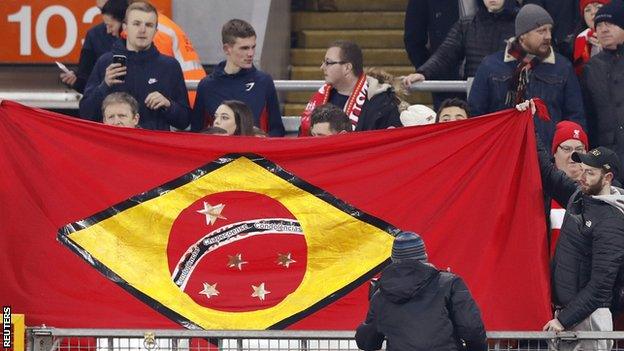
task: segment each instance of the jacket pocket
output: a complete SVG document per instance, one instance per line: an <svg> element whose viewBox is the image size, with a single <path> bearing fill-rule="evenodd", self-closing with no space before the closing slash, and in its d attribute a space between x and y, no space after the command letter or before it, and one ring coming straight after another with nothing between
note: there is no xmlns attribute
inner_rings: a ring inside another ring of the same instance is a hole
<svg viewBox="0 0 624 351"><path fill-rule="evenodd" d="M563 91L565 81L562 77L550 74L536 73L533 73L533 84L530 83L532 97L539 97L549 105L553 104L560 105L559 101Z"/></svg>

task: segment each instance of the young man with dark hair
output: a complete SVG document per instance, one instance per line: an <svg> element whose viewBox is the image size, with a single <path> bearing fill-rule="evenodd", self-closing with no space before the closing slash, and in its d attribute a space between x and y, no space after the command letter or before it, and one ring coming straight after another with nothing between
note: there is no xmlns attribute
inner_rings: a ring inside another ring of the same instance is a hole
<svg viewBox="0 0 624 351"><path fill-rule="evenodd" d="M470 116L470 112L468 104L466 101L458 98L450 98L452 99L447 99L442 102L438 111L436 115L436 123L442 123L449 122L466 119Z"/></svg>
<svg viewBox="0 0 624 351"><path fill-rule="evenodd" d="M254 124L267 132L271 136L285 136L285 129L282 122L279 103L272 77L254 67L253 62L256 46L256 34L252 26L245 21L238 19L233 19L224 24L222 31L222 42L226 60L219 63L211 74L200 81L197 90L197 97L191 120L191 130L199 131L212 122L217 107L225 100L238 100L246 103L252 110L254 117Z"/></svg>
<svg viewBox="0 0 624 351"><path fill-rule="evenodd" d="M117 41L113 46L112 51L100 57L88 81L83 98L80 102L80 114L82 118L98 121L102 120L101 110L102 102L107 95L113 92L127 92L140 102L140 126L145 129L170 130L171 126L182 130L188 126L190 109L188 95L180 65L175 59L160 54L153 44L158 21L157 11L151 4L143 2L134 2L127 8L124 26L128 39ZM112 62L114 56L125 56L125 64Z"/></svg>
<svg viewBox="0 0 624 351"><path fill-rule="evenodd" d="M310 135L310 117L313 110L319 105L330 103L339 107L346 113L355 131L382 129L402 126L398 106L399 102L390 83L384 82L363 73L363 57L362 52L358 45L352 42L340 40L331 44L327 50L320 68L323 72L325 77L325 83L311 98L302 114L300 136Z"/></svg>
<svg viewBox="0 0 624 351"><path fill-rule="evenodd" d="M352 129L350 120L342 110L336 106L328 103L317 107L312 113L311 118L311 136L326 136L346 133L351 131Z"/></svg>

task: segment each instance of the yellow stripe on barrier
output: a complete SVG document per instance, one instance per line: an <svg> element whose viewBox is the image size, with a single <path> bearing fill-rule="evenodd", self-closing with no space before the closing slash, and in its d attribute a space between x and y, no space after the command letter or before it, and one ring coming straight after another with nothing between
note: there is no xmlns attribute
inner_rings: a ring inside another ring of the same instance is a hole
<svg viewBox="0 0 624 351"><path fill-rule="evenodd" d="M12 314L11 318L13 326L13 351L24 351L24 347L25 339L24 337L25 333L25 314Z"/></svg>

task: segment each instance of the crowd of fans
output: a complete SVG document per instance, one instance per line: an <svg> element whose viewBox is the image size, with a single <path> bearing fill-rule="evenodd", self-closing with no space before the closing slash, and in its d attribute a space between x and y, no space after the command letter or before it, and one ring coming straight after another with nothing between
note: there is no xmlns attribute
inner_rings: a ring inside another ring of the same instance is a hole
<svg viewBox="0 0 624 351"><path fill-rule="evenodd" d="M381 70L366 70L362 50L355 42L337 40L329 45L320 64L326 82L310 99L301 116L300 136L323 136L378 129L459 121L508 108L534 109L533 98L545 101L551 120L535 117L544 189L551 196L546 203L553 232L550 238L553 261L553 294L557 317L546 324L545 330L612 330L605 313L624 255L624 191L616 187L624 156L624 2L620 0L522 0L410 0L405 19L405 42L408 55L415 68L415 73L395 79ZM126 127L165 130L188 130L207 134L280 137L286 134L272 77L253 66L257 35L250 24L240 19L229 20L223 26L221 34L225 58L207 77L189 40L180 28L145 1L99 0L104 22L90 29L84 43L77 72L62 73L61 80L84 95L80 103L80 118ZM424 105L410 106L401 99L403 91L415 83L429 79L456 79L475 78L468 97L455 94L434 94L434 109ZM195 96L186 91L185 79L201 79Z"/></svg>

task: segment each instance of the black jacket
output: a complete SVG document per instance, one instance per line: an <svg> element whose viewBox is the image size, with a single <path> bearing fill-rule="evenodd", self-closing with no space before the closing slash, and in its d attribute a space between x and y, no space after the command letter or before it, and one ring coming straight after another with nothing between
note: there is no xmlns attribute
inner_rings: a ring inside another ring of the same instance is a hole
<svg viewBox="0 0 624 351"><path fill-rule="evenodd" d="M381 129L385 129L389 127L401 127L400 114L398 107L399 101L392 88L389 83L383 83L372 77L368 76L367 79L368 83L367 100L362 107L362 110L359 116L356 131L374 130Z"/></svg>
<svg viewBox="0 0 624 351"><path fill-rule="evenodd" d="M418 67L425 63L430 56L442 43L452 26L456 23L459 18L458 0L410 0L406 10L404 26L404 44L410 60L414 67ZM457 66L453 68L457 71Z"/></svg>
<svg viewBox="0 0 624 351"><path fill-rule="evenodd" d="M451 273L439 271L418 261L411 260L400 263L393 263L384 270L380 278L379 289L372 297L366 321L357 328L356 341L359 348L365 350L379 350L385 337L387 340L387 351L398 350L462 350L461 340L465 341L468 350L487 350L486 334L479 310L462 279Z"/></svg>
<svg viewBox="0 0 624 351"><path fill-rule="evenodd" d="M170 130L170 125L182 130L189 125L190 113L188 94L180 65L174 58L160 54L154 45L144 51L138 52L127 51L125 40L119 40L113 44L112 51L101 56L89 78L83 97L80 103L80 116L85 119L102 122L101 105L106 96L114 92L126 92L133 96L138 102L140 115L139 124L143 129L162 130ZM108 86L104 81L106 68L112 63L112 58L115 53L127 56L127 72L124 83ZM170 101L171 106L166 109L151 110L147 108L144 101L149 94L158 91Z"/></svg>
<svg viewBox="0 0 624 351"><path fill-rule="evenodd" d="M582 321L598 308L609 307L612 299L612 291L616 277L624 260L624 190L617 188L611 188L620 193L609 197L601 196L590 196L582 193L574 182L552 164L546 151L540 146L540 166L544 190L561 204L567 204L566 211L551 268L553 302L561 308L558 318L562 325L567 329ZM616 201L620 201L619 206Z"/></svg>
<svg viewBox="0 0 624 351"><path fill-rule="evenodd" d="M96 25L88 30L80 53L79 64L76 75L77 79L72 88L81 93L83 93L88 79L99 57L110 51L113 44L117 39L116 37L107 33L106 27L105 23L101 23Z"/></svg>
<svg viewBox="0 0 624 351"><path fill-rule="evenodd" d="M459 67L465 58L464 78L473 77L479 65L484 57L504 49L506 45L506 40L514 36L515 32L515 17L518 10L515 0L505 0L504 9L497 13L489 13L482 1L479 1L479 9L476 15L462 18L452 27L444 41L431 57L421 66L416 70L430 80L439 79L441 74L454 67Z"/></svg>
<svg viewBox="0 0 624 351"><path fill-rule="evenodd" d="M621 164L624 165L624 46L620 46L616 51L604 50L596 56L592 57L585 67L581 81L589 130L590 141L593 146L604 146L614 151L619 155Z"/></svg>

